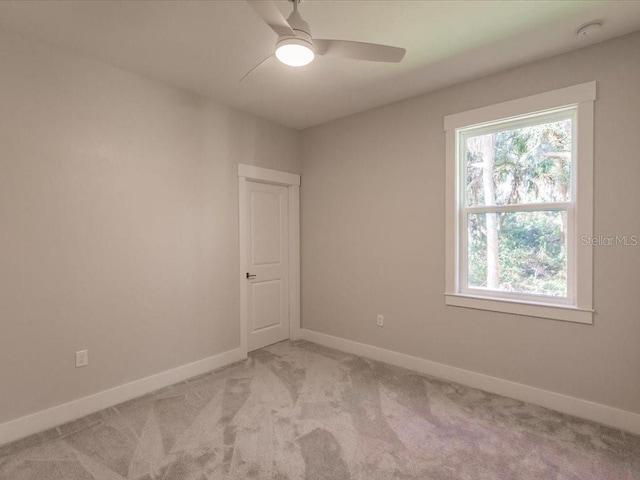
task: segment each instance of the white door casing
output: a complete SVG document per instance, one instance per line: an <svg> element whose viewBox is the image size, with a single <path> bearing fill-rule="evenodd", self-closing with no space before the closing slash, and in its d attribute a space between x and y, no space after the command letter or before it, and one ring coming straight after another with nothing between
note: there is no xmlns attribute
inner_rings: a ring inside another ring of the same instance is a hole
<svg viewBox="0 0 640 480"><path fill-rule="evenodd" d="M243 354L287 338L298 339L300 330L299 195L300 176L294 174L240 164L238 168L239 182L240 270L241 303L240 308L241 350Z"/></svg>

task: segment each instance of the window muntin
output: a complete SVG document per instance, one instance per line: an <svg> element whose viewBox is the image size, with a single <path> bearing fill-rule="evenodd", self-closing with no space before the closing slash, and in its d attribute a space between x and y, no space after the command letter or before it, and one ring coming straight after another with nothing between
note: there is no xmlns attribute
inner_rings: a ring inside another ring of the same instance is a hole
<svg viewBox="0 0 640 480"><path fill-rule="evenodd" d="M574 243L569 236L574 230L574 162L577 106L528 115L487 125L466 127L456 131L459 192L460 250L459 276L461 292L472 295L564 304L573 302Z"/></svg>

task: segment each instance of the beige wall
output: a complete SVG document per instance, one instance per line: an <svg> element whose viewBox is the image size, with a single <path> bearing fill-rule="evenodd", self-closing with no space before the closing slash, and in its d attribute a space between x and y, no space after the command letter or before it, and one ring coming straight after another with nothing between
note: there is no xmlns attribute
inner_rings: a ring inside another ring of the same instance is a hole
<svg viewBox="0 0 640 480"><path fill-rule="evenodd" d="M99 391L239 347L238 225L237 162L300 173L300 133L209 102L203 99L96 62L75 57L3 34L0 42L0 423ZM88 348L91 365L81 369L74 369L74 351Z"/></svg>
<svg viewBox="0 0 640 480"><path fill-rule="evenodd" d="M237 162L241 162L303 174L302 201L303 327L640 413L640 317L640 247L601 247L595 249L595 326L591 326L444 307L444 115L586 81L597 80L596 139L595 234L640 234L640 162L640 91L640 33L309 129L303 133L302 167L299 133L105 65L0 33L0 423L74 399L235 348L239 345L237 183ZM73 353L88 347L91 365L75 370ZM375 327L375 314L385 314L385 328Z"/></svg>
<svg viewBox="0 0 640 480"><path fill-rule="evenodd" d="M595 324L591 326L444 306L445 260L444 256L445 146L443 119L445 115L592 80L598 81L595 123L595 235L640 235L640 34L636 34L531 64L319 126L303 131L302 240L302 327L309 329L640 413L640 247L595 247ZM376 327L376 313L385 314L385 328Z"/></svg>

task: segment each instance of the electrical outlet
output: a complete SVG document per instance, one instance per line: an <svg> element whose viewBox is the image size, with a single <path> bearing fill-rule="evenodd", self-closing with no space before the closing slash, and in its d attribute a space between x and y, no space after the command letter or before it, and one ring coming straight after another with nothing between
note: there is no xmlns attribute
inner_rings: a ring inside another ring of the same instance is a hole
<svg viewBox="0 0 640 480"><path fill-rule="evenodd" d="M377 314L377 326L379 327L383 327L384 325L384 316L379 314L378 316Z"/></svg>
<svg viewBox="0 0 640 480"><path fill-rule="evenodd" d="M77 351L75 354L75 364L76 368L83 367L88 365L88 350L80 350L82 351Z"/></svg>

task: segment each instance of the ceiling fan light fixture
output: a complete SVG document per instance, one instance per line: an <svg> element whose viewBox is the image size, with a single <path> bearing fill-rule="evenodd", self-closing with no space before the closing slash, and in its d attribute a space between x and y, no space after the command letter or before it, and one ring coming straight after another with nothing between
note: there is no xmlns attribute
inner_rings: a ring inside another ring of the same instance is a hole
<svg viewBox="0 0 640 480"><path fill-rule="evenodd" d="M279 40L276 46L275 57L282 63L289 66L297 67L304 66L312 62L315 58L315 54L312 43L300 38L291 37Z"/></svg>

